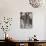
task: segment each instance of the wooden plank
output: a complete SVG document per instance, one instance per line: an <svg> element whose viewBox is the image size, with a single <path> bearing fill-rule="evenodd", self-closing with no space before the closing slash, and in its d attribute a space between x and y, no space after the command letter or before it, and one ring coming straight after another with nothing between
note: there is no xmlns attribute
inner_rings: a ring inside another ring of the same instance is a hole
<svg viewBox="0 0 46 46"><path fill-rule="evenodd" d="M28 46L28 43L24 43L24 46Z"/></svg>

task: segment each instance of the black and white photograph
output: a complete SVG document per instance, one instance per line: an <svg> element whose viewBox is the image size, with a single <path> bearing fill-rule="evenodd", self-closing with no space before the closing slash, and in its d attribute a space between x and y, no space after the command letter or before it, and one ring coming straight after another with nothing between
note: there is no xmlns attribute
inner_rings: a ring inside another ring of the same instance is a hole
<svg viewBox="0 0 46 46"><path fill-rule="evenodd" d="M32 12L20 12L20 28L24 28L29 29L27 28L32 28Z"/></svg>
<svg viewBox="0 0 46 46"><path fill-rule="evenodd" d="M34 8L36 8L40 7L40 4L41 6L43 2L42 1L44 0L29 0L30 5Z"/></svg>

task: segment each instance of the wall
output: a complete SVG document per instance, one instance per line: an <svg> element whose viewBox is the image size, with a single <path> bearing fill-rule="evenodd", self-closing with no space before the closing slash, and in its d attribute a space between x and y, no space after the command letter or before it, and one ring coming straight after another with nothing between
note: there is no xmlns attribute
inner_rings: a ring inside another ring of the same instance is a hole
<svg viewBox="0 0 46 46"><path fill-rule="evenodd" d="M4 16L8 17L12 17L13 19L12 25L10 31L7 32L11 34L9 35L11 35L18 40L26 40L30 38L28 37L32 37L35 33L36 34L38 39L40 40L44 40L45 38L45 33L44 35L45 31L45 20L46 22L45 17L46 13L44 12L46 12L46 8L45 7L35 8L31 7L31 5L30 5L28 0L0 0L0 20L1 18L2 17ZM24 11L28 12L32 12L33 14L33 27L30 29L21 29L20 26L20 12L26 12ZM0 35L3 35L1 33L3 33L1 30L0 33ZM0 36L0 40L1 39L4 37Z"/></svg>

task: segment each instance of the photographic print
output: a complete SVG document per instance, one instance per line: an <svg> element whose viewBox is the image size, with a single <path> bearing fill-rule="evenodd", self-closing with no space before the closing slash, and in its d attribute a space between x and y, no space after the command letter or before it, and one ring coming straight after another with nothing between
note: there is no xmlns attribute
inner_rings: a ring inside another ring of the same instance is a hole
<svg viewBox="0 0 46 46"><path fill-rule="evenodd" d="M30 3L32 7L36 8L40 7L41 4L42 6L43 0L29 0L29 4Z"/></svg>
<svg viewBox="0 0 46 46"><path fill-rule="evenodd" d="M29 29L27 28L32 28L32 12L20 12L20 28L24 28Z"/></svg>

